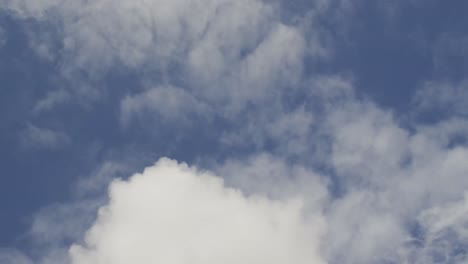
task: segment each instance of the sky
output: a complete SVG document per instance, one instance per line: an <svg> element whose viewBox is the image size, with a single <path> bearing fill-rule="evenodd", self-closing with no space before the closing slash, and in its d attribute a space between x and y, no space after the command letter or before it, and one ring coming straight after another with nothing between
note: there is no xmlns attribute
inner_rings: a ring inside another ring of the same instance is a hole
<svg viewBox="0 0 468 264"><path fill-rule="evenodd" d="M466 1L280 0L0 0L0 264L99 264L144 263L190 264L232 263L281 264L468 263L468 22Z"/></svg>

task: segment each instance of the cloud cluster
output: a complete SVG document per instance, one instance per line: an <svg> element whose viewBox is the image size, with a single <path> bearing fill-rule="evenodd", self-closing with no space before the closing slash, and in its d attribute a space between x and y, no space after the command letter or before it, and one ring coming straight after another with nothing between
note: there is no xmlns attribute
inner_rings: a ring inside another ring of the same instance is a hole
<svg viewBox="0 0 468 264"><path fill-rule="evenodd" d="M127 180L111 180L108 200L87 200L42 212L32 227L37 234L46 234L56 240L72 240L73 246L52 247L61 253L47 253L44 263L66 259L72 264L143 263L413 263L466 262L468 241L466 234L467 213L465 192L468 188L468 149L466 145L467 121L465 117L466 83L454 86L430 82L415 98L421 108L447 108L458 114L422 126L409 115L402 118L364 98L358 96L351 78L341 74L305 73L304 68L327 53L320 40L309 34L315 27L315 20L303 22L329 6L329 1L320 1L304 18L284 20L275 2L251 0L228 1L202 0L153 0L42 1L33 3L20 0L3 0L4 7L23 17L49 21L60 29L58 37L63 45L61 62L67 64L62 73L66 75L84 71L99 77L114 66L141 73L141 89L129 89L118 100L120 122L128 129L137 120L149 131L157 125L184 132L189 127L219 130L212 142L224 147L226 159L219 161L216 152L206 159L213 174L166 158ZM65 135L30 125L23 134L24 143L53 148L69 140ZM54 91L36 105L36 113L51 110L56 103L72 99L73 87ZM51 233L52 225L81 213L89 216L101 205L97 218L76 219L63 228ZM29 261L19 252L5 251L0 258ZM350 11L359 1L337 1L340 9ZM241 157L232 154L239 148L247 149L248 155ZM222 120L223 128L211 120ZM99 87L81 90L86 93ZM97 179L103 184L107 179Z"/></svg>

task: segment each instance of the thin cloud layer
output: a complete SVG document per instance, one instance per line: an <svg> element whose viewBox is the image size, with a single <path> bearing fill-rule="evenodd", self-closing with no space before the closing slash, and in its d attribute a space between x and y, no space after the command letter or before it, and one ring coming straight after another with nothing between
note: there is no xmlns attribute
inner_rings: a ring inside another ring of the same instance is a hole
<svg viewBox="0 0 468 264"><path fill-rule="evenodd" d="M59 131L55 131L51 129L38 127L31 124L27 124L26 128L20 133L19 138L19 142L23 148L30 149L44 149L55 150L61 148L70 144L70 140L67 134Z"/></svg>

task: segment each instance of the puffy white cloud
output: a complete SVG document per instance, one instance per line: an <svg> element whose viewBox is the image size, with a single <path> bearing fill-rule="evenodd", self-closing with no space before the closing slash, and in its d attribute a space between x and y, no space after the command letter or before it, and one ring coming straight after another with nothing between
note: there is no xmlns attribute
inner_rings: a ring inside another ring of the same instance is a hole
<svg viewBox="0 0 468 264"><path fill-rule="evenodd" d="M325 229L325 223L319 216L307 217L300 200L276 201L258 195L246 196L240 191L223 186L222 179L168 159L162 159L153 166L148 168L141 174L134 175L127 181L116 180L111 184L109 192L109 204L99 210L98 218L87 234L83 245L75 245L70 248L71 263L75 264L136 263L274 263L325 263L319 252L320 238Z"/></svg>

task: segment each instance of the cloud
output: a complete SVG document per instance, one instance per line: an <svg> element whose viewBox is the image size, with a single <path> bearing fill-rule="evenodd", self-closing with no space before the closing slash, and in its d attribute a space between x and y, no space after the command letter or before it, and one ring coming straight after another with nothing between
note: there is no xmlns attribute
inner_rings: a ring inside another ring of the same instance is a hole
<svg viewBox="0 0 468 264"><path fill-rule="evenodd" d="M437 111L440 118L447 118L447 116L459 115L466 116L468 115L468 110L467 106L468 100L468 94L467 90L468 84L468 80L463 80L459 82L437 81L430 81L425 84L422 89L418 90L413 100L417 105L418 109L423 112L431 112Z"/></svg>
<svg viewBox="0 0 468 264"><path fill-rule="evenodd" d="M458 73L462 72L461 76L464 76L463 71L467 69L466 64L466 59L468 56L468 48L466 48L468 41L468 37L465 32L459 30L454 27L453 32L444 32L438 35L436 40L434 42L433 47L433 63L436 70L447 72L453 71L454 73Z"/></svg>
<svg viewBox="0 0 468 264"><path fill-rule="evenodd" d="M468 182L465 178L468 167L463 160L468 159L468 148L461 142L453 144L456 135L465 129L461 122L448 122L418 127L411 132L401 126L392 114L368 103L358 103L353 99L351 102L331 111L328 119L332 146L330 157L335 173L336 183L340 188L339 196L333 200L326 218L330 229L326 239L328 258L332 263L378 263L384 261L396 262L411 261L409 256L399 252L409 249L408 240L416 239L412 229L420 215L434 206L446 208L451 201L459 199L468 186ZM414 251L429 258L429 253L417 247ZM454 257L457 253L447 252L447 257ZM422 232L428 236L429 229Z"/></svg>
<svg viewBox="0 0 468 264"><path fill-rule="evenodd" d="M305 59L324 57L328 50L312 36L314 20L304 30L302 23L309 17L283 20L278 7L265 1L245 0L233 1L197 0L40 1L36 2L9 0L6 6L21 16L49 22L56 26L63 49L59 53L64 76L77 77L72 73L85 72L99 79L112 67L143 73L138 80L148 84L142 91L129 86L118 100L122 124L126 126L139 119L142 124L156 123L165 125L170 132L175 127L194 125L219 131L220 137L211 142L223 145L225 153L212 153L214 175L166 159L127 180L113 180L110 187L109 200L79 198L76 203L45 208L38 213L31 232L46 241L74 242L68 253L64 245L46 251L45 263L64 256L74 264L131 263L163 262L168 263L365 263L437 263L437 254L445 255L445 261L465 261L466 253L452 249L466 246L466 202L462 196L468 187L468 149L466 145L466 82L428 82L415 98L420 109L443 109L450 118L424 126L410 120L406 126L398 115L356 95L352 80L337 74L304 76ZM69 143L69 138L61 132L29 125L20 135L24 146L56 149ZM36 104L35 112L46 111L74 96L96 98L102 88L85 85L79 92L75 86L50 93ZM337 1L341 13L354 13L361 1ZM85 189L97 183L101 186L109 181L108 176L82 183ZM210 123L211 118L222 120L223 128ZM120 169L111 164L102 168L104 172ZM246 148L249 155L245 156L236 152L236 148ZM454 52L465 52L459 44L454 43ZM320 1L318 9L327 9L327 1ZM93 212L103 203L98 215L94 222ZM81 241L86 225L92 226ZM83 217L66 222L75 215Z"/></svg>
<svg viewBox="0 0 468 264"><path fill-rule="evenodd" d="M0 248L0 263L4 263L25 264L33 264L34 262L29 258L19 251L15 249L5 248Z"/></svg>
<svg viewBox="0 0 468 264"><path fill-rule="evenodd" d="M438 206L425 210L420 214L419 219L421 226L425 231L425 234L421 240L422 248L415 258L417 261L414 263L438 263L442 262L449 263L466 263L468 252L465 250L468 245L468 230L467 226L468 222L468 193L461 200L449 203L442 207Z"/></svg>
<svg viewBox="0 0 468 264"><path fill-rule="evenodd" d="M60 103L62 103L70 98L69 94L66 90L60 89L61 90L57 90L49 92L46 96L46 97L38 101L35 106L33 110L34 113L40 113L51 109L56 105Z"/></svg>
<svg viewBox="0 0 468 264"><path fill-rule="evenodd" d="M42 1L35 4L20 0L5 0L4 9L11 10L19 17L36 19L38 23L47 23L47 27L40 28L45 34L30 34L34 47L39 46L42 53L49 53L54 50L60 67L61 75L71 83L84 82L80 78L83 71L90 79L101 79L111 69L123 67L140 73L145 72L152 76L161 76L166 86L180 87L184 89L192 96L224 108L225 114L237 114L245 105L268 101L265 95L276 95L278 88L290 87L291 83L299 81L302 71L304 56L322 56L321 53L307 51L325 49L319 39L305 35L300 24L282 22L280 11L275 4L256 0L222 1L204 0L190 1L184 0L130 1L126 0L112 1L101 0L95 1ZM53 104L63 101L64 93L61 91L53 93L38 104L37 108L51 108ZM69 92L84 97L93 90L99 93L100 85L82 92ZM161 80L153 81L152 87L161 86ZM129 87L129 94L136 93ZM69 89L78 89L74 84ZM44 39L48 35L52 40Z"/></svg>
<svg viewBox="0 0 468 264"><path fill-rule="evenodd" d="M191 116L205 116L210 115L210 108L201 102L182 89L173 87L157 87L145 91L145 92L132 96L128 96L123 99L121 103L121 120L124 125L126 125L136 116L145 117L145 114L157 114L162 119L166 121L182 121L187 122Z"/></svg>
<svg viewBox="0 0 468 264"><path fill-rule="evenodd" d="M8 39L7 35L4 28L2 27L0 27L0 48L1 48L7 43Z"/></svg>
<svg viewBox="0 0 468 264"><path fill-rule="evenodd" d="M276 199L284 199L292 197L303 197L306 204L320 209L328 198L327 180L320 174L305 166L295 164L291 164L280 158L267 153L261 153L259 154L250 156L244 159L229 159L215 169L218 174L222 176L227 185L239 189L248 194L259 194Z"/></svg>
<svg viewBox="0 0 468 264"><path fill-rule="evenodd" d="M26 128L22 130L19 134L19 141L22 147L29 149L43 149L56 150L68 145L71 141L67 134L59 131L55 131L51 129L38 127L31 124L27 124Z"/></svg>
<svg viewBox="0 0 468 264"><path fill-rule="evenodd" d="M257 263L325 263L319 253L320 237L325 228L323 220L306 218L300 200L276 201L257 195L246 196L238 190L224 187L222 179L205 172L201 172L187 166L168 159L161 159L158 163L133 176L127 181L114 180L109 189L109 204L99 210L99 216L87 234L83 245L73 245L70 250L71 264L126 263L132 262L145 263Z"/></svg>

